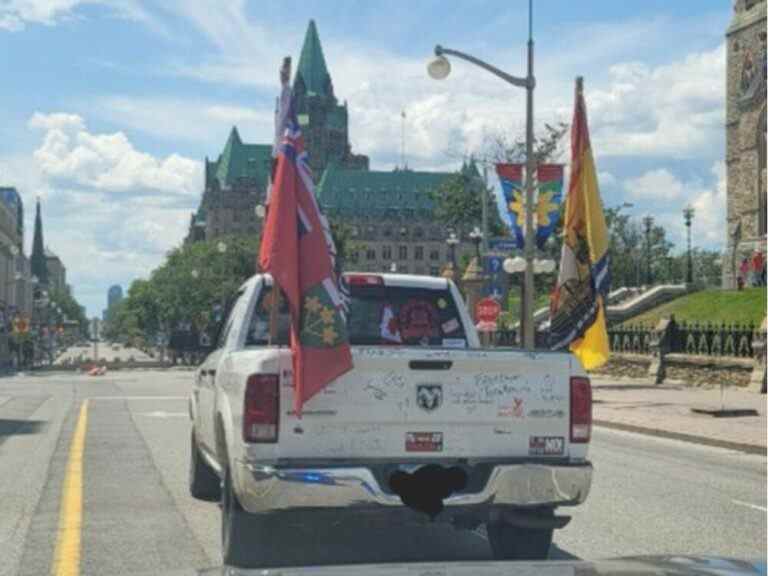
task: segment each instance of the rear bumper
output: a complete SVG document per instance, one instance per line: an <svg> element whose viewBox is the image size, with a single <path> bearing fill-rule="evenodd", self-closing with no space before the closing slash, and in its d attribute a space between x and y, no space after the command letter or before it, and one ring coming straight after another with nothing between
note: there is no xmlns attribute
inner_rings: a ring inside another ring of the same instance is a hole
<svg viewBox="0 0 768 576"><path fill-rule="evenodd" d="M238 498L245 509L252 513L265 513L314 509L336 510L343 509L386 511L404 507L399 496L383 488L369 467L282 468L257 464L241 460L234 463L233 470ZM578 505L586 500L591 486L593 468L591 464L567 465L522 463L518 464L501 464L494 466L482 490L469 493L455 493L443 501L445 508L504 506L522 507Z"/></svg>

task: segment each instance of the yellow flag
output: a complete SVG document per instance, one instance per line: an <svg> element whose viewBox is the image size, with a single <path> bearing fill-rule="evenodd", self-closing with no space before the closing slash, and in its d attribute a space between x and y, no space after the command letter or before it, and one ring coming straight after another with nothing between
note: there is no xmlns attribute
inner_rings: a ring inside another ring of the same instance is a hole
<svg viewBox="0 0 768 576"><path fill-rule="evenodd" d="M609 359L609 349L604 307L604 300L608 293L610 281L608 254L608 236L591 148L581 78L578 78L573 122L571 128L571 176L565 210L563 242L558 280L551 305L550 340L554 349L568 347L581 361L585 369L597 368Z"/></svg>

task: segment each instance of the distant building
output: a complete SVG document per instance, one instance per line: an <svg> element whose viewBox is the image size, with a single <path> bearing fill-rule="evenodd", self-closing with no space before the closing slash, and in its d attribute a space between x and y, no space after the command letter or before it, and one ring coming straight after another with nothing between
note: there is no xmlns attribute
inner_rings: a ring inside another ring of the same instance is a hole
<svg viewBox="0 0 768 576"><path fill-rule="evenodd" d="M107 307L111 308L119 303L123 298L123 291L121 285L113 285L108 289L107 298Z"/></svg>
<svg viewBox="0 0 768 576"><path fill-rule="evenodd" d="M737 0L734 4L734 12L726 34L727 55L726 96L727 228L728 232L726 256L723 260L723 285L728 288L736 287L734 272L742 258L749 258L756 249L766 252L766 213L768 209L766 199L766 0Z"/></svg>
<svg viewBox="0 0 768 576"><path fill-rule="evenodd" d="M48 277L48 289L51 291L67 291L66 272L66 268L60 258L54 253L47 248L44 251L46 266Z"/></svg>
<svg viewBox="0 0 768 576"><path fill-rule="evenodd" d="M370 171L368 156L352 153L349 137L349 121L347 104L338 102L314 21L310 20L297 66L293 84L298 120L302 128L316 186L315 193L321 208L332 219L352 227L352 252L345 268L367 271L388 271L395 267L399 272L438 275L449 260L447 243L448 231L435 220L432 192L453 175L449 172L422 172L402 168L389 171ZM261 233L261 223L255 213L256 206L264 201L272 163L272 144L243 144L237 129L233 127L223 151L216 161L205 160L205 189L199 209L191 218L187 241L211 240L226 234ZM463 241L456 249L457 260L473 250L465 235L477 222L467 222L465 229L456 231ZM463 167L479 176L473 163Z"/></svg>

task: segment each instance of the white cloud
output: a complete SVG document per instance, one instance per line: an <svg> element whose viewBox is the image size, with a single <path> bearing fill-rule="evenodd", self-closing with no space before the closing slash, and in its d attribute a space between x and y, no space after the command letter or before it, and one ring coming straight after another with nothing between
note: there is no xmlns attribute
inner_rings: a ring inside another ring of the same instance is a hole
<svg viewBox="0 0 768 576"><path fill-rule="evenodd" d="M17 31L23 30L28 24L54 25L63 20L70 19L76 17L78 8L87 5L101 5L109 7L114 15L124 18L149 22L151 20L146 12L137 1L133 0L3 0L0 4L0 30Z"/></svg>
<svg viewBox="0 0 768 576"><path fill-rule="evenodd" d="M71 114L47 114L35 113L28 123L31 128L44 130L43 142L34 153L35 159L43 172L48 176L71 181L105 191L116 192L134 192L138 189L190 196L198 194L202 183L202 168L200 162L174 154L161 159L135 149L123 132L108 134L93 134L88 131L82 118Z"/></svg>
<svg viewBox="0 0 768 576"><path fill-rule="evenodd" d="M711 173L715 180L714 186L697 193L690 203L695 211L694 227L697 238L703 238L709 243L722 244L725 238L727 189L726 178L726 167L724 161L718 161L711 167Z"/></svg>
<svg viewBox="0 0 768 576"><path fill-rule="evenodd" d="M626 59L645 50L649 42L667 36L677 23L661 18L621 22L580 24L578 33L569 30L563 37L590 37L589 47L578 51L564 51L562 37L540 50L536 94L536 119L548 122L571 119L574 69L587 74L587 100L596 157L635 156L686 158L701 155L712 161L720 155L723 141L725 52L724 45L654 66ZM406 109L406 146L411 166L432 165L450 149L462 152L478 150L487 132L524 133L524 94L468 64L456 62L449 78L439 83L427 77L425 67L427 58L411 58L375 48L364 42L331 37L321 38L337 96L350 104L350 137L355 149L387 164L400 155L400 111ZM209 0L194 0L176 8L211 42L215 51L195 63L176 63L175 72L209 82L264 88L277 93L277 68L285 52L298 55L302 38L278 33L248 19L242 0L212 14ZM479 54L492 62L518 61L519 53L492 52ZM598 61L600 69L588 74Z"/></svg>
<svg viewBox="0 0 768 576"><path fill-rule="evenodd" d="M640 63L618 63L610 68L610 85L589 90L587 94L593 145L601 155L634 156L650 156L683 158L703 155L710 157L722 155L724 112L725 47L721 45L714 50L690 54L683 60L652 68Z"/></svg>
<svg viewBox="0 0 768 576"><path fill-rule="evenodd" d="M666 230L669 238L679 247L683 246L685 239L685 228L683 224L682 209L687 206L692 206L695 212L693 223L693 237L696 245L709 248L722 248L725 236L726 194L726 171L725 164L721 159L711 165L708 183L700 179L682 180L667 170L661 169L649 171L637 178L626 181L623 186L633 198L643 202L635 206L646 213L651 213Z"/></svg>
<svg viewBox="0 0 768 576"><path fill-rule="evenodd" d="M624 188L631 198L639 200L673 200L682 197L684 191L682 182L675 177L672 173L665 169L657 169L645 173L639 177L627 180L624 184Z"/></svg>
<svg viewBox="0 0 768 576"><path fill-rule="evenodd" d="M202 169L199 162L173 154L160 158L136 149L122 132L104 134L90 133L82 116L66 113L47 114L35 113L28 122L28 129L41 132L41 144L32 154L0 157L0 172L4 184L11 183L18 188L24 202L26 235L29 244L33 225L35 196L41 199L46 244L60 256L68 269L68 280L75 288L75 296L88 307L89 314L99 314L104 306L106 286L118 282L126 288L135 277L146 276L162 262L168 250L182 242L187 230L190 215L197 207L203 185Z"/></svg>

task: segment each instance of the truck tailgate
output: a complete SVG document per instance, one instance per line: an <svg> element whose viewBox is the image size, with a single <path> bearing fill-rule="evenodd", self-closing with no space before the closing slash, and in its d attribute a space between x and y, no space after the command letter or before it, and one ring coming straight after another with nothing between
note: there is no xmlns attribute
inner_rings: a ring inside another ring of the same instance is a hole
<svg viewBox="0 0 768 576"><path fill-rule="evenodd" d="M383 347L353 347L354 369L331 384L306 404L301 419L292 411L292 389L289 357L284 357L281 382L281 421L276 454L277 458L396 458L400 459L477 458L565 457L569 451L569 381L571 356L564 353L530 354L513 350L466 350Z"/></svg>

